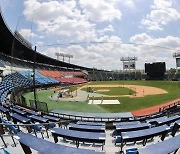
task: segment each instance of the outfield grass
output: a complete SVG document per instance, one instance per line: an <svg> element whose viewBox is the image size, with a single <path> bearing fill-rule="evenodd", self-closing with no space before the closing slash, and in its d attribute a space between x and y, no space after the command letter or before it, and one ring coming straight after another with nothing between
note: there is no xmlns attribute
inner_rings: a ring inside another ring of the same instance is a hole
<svg viewBox="0 0 180 154"><path fill-rule="evenodd" d="M93 92L95 92L106 95L132 95L136 92L128 88L122 87L94 87L92 88ZM88 88L84 88L80 90L88 91ZM107 91L98 91L100 90L109 90Z"/></svg>
<svg viewBox="0 0 180 154"><path fill-rule="evenodd" d="M156 87L166 90L168 93L164 94L149 96L147 96L139 98L131 98L127 97L115 98L114 99L118 99L121 103L122 104L114 105L96 105L92 104L92 105L87 104L87 102L72 102L54 101L49 99L49 97L53 92L52 90L40 91L38 93L38 99L41 101L47 102L49 110L57 109L70 110L78 111L83 112L123 112L141 109L165 103L169 101L176 100L174 99L180 98L180 82L176 81L109 81L103 82L105 81L101 81L99 82L92 82L88 85L109 84L123 84L136 85L140 85ZM28 93L24 95L28 103L28 100L33 98L33 93ZM103 98L106 99L111 99L113 98Z"/></svg>

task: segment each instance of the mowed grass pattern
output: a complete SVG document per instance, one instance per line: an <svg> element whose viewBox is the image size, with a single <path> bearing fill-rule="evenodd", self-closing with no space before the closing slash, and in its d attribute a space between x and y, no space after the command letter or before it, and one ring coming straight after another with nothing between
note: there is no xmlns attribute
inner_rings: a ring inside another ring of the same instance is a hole
<svg viewBox="0 0 180 154"><path fill-rule="evenodd" d="M94 87L91 89L95 92L106 95L131 95L135 93L136 92L132 90L124 87ZM87 91L87 88L83 88L82 90Z"/></svg>
<svg viewBox="0 0 180 154"><path fill-rule="evenodd" d="M38 100L49 103L48 104L48 106L49 110L58 109L66 110L70 110L82 112L126 112L149 107L161 104L180 98L180 82L176 81L102 81L98 82L92 82L87 85L98 85L111 84L141 85L148 86L157 87L165 90L169 93L164 94L149 96L147 96L139 98L132 98L126 97L114 98L113 99L117 99L122 103L118 105L89 105L88 102L72 102L54 101L49 99L49 97L53 92L52 90L40 91L38 93ZM28 103L28 100L33 98L33 93L28 93L24 95L26 99ZM103 98L106 99L112 99L112 98Z"/></svg>

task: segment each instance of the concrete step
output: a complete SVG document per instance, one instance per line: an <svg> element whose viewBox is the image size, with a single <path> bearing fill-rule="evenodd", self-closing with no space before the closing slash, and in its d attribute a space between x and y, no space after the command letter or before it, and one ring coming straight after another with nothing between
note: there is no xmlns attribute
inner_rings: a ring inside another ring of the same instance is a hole
<svg viewBox="0 0 180 154"><path fill-rule="evenodd" d="M111 135L113 131L114 130L107 130L106 133L106 139L104 149L106 153L107 154L115 154L119 152L120 150L120 148L119 147L115 147L114 141L114 137L111 136Z"/></svg>

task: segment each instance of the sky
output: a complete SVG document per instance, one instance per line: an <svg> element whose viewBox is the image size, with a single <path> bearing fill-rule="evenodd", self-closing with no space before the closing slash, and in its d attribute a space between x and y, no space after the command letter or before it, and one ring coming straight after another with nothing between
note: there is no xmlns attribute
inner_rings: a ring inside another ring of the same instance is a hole
<svg viewBox="0 0 180 154"><path fill-rule="evenodd" d="M71 63L87 67L109 70L122 70L123 66L120 60L121 57L137 57L136 68L139 69L144 69L144 64L147 62L166 62L166 67L167 69L176 67L175 60L172 56L174 52L180 52L180 0L12 0L0 0L1 9L5 20L13 33L17 29L33 46L37 46L37 51L52 58L57 58L54 53L58 52L73 55ZM67 58L64 60L68 62Z"/></svg>

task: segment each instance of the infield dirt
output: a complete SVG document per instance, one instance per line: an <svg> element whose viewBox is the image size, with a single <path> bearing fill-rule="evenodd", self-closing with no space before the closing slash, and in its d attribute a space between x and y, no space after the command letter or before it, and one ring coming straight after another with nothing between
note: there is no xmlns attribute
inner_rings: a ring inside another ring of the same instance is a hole
<svg viewBox="0 0 180 154"><path fill-rule="evenodd" d="M146 96L151 95L163 94L168 93L167 91L156 87L145 86L135 85L113 85L115 84L109 85L109 84L107 85L89 85L89 87L93 87L91 88L96 87L103 88L107 90L108 90L108 86L110 88L114 87L118 88L116 87L125 87L130 89L136 92L134 95L116 95L106 96L109 97L142 97ZM79 88L80 89L87 87L87 85L85 85Z"/></svg>

